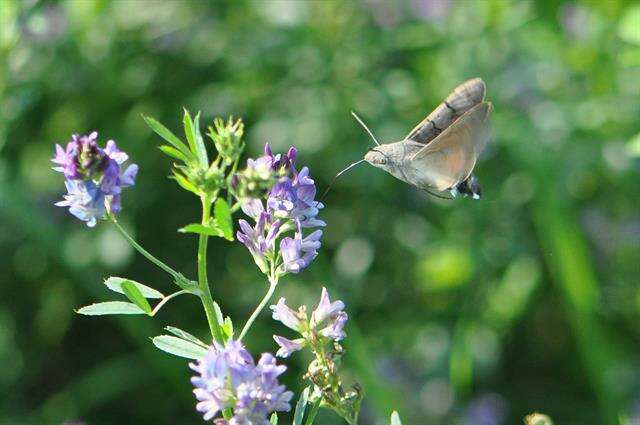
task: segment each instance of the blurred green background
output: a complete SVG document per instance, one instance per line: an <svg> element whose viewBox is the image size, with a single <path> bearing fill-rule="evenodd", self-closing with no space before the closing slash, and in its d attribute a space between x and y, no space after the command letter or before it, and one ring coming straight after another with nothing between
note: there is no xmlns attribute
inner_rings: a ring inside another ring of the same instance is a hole
<svg viewBox="0 0 640 425"><path fill-rule="evenodd" d="M164 291L172 287L166 276L130 249L107 222L91 230L52 203L63 194L62 177L50 170L54 143L65 143L72 133L99 130L102 141L112 137L142 167L136 187L125 192L121 221L149 250L190 276L195 276L196 238L175 231L199 216L199 202L168 179L170 163L156 148L160 141L145 125L140 114L153 115L177 133L183 106L202 112L208 124L215 116L235 115L246 120L248 155L258 155L265 140L281 151L296 144L300 163L309 165L321 191L340 168L362 157L370 141L348 112L357 110L381 140L398 141L460 82L480 75L494 104L494 137L476 169L486 194L482 201L434 199L365 164L337 181L321 215L328 223L320 256L305 273L285 278L276 296L286 296L292 305L316 303L322 284L347 303L350 317L344 371L346 382L359 381L367 393L361 424L385 424L393 407L399 409L405 424L515 424L533 410L546 412L560 424L637 424L640 419L640 41L640 4L627 1L446 1L442 0L284 1L68 1L0 0L2 68L0 94L0 424L55 424L78 419L90 424L195 424L203 422L195 411L186 362L155 350L148 339L173 324L205 338L207 330L201 307L194 298L178 298L154 318L91 318L75 315L74 307L114 298L100 283L106 275L127 276ZM210 269L216 299L237 324L244 321L267 287L243 246L215 239L210 246ZM264 312L246 342L253 353L275 349L271 333L287 333ZM308 357L287 358L286 384L296 392ZM318 424L340 424L332 413L320 414Z"/></svg>

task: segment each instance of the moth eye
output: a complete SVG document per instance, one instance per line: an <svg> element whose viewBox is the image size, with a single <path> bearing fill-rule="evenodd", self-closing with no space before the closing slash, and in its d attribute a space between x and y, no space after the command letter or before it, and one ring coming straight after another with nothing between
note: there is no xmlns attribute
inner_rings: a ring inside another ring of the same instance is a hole
<svg viewBox="0 0 640 425"><path fill-rule="evenodd" d="M383 158L380 159L380 164L385 165L387 164L387 159L383 157Z"/></svg>

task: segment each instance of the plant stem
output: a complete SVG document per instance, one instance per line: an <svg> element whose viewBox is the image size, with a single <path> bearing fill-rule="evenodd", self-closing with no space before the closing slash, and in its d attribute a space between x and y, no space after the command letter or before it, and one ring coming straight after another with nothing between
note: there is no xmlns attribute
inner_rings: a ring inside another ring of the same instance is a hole
<svg viewBox="0 0 640 425"><path fill-rule="evenodd" d="M185 278L181 274L174 270L170 267L147 251L132 238L122 227L118 222L114 215L110 215L110 218L113 223L122 236L126 239L128 243L149 260L164 271L171 275L176 281L184 282Z"/></svg>
<svg viewBox="0 0 640 425"><path fill-rule="evenodd" d="M200 233L199 240L197 261L198 263L198 285L201 292L200 296L205 312L210 330L213 340L220 343L224 343L221 326L215 313L214 305L207 277L207 250L208 236ZM209 223L211 206L212 202L208 196L204 195L201 197L202 205L202 224L205 225Z"/></svg>
<svg viewBox="0 0 640 425"><path fill-rule="evenodd" d="M244 326L238 338L238 341L242 340L250 328L257 317L264 308L271 298L275 290L278 283L278 279L275 274L272 265L271 270L272 268L271 274L269 277L269 288L267 292L256 308L251 315Z"/></svg>
<svg viewBox="0 0 640 425"><path fill-rule="evenodd" d="M164 297L154 308L151 313L150 316L154 316L167 302L173 298L186 293L191 293L190 291L186 290L181 290Z"/></svg>

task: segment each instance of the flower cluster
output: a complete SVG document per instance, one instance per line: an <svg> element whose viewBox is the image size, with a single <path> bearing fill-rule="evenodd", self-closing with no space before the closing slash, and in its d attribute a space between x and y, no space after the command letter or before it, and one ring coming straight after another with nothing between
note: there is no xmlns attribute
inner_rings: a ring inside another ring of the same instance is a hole
<svg viewBox="0 0 640 425"><path fill-rule="evenodd" d="M276 356L287 358L293 353L307 347L311 350L315 357L309 365L305 376L312 382L324 405L331 408L344 418L350 423L356 423L362 396L360 388L357 384L345 391L338 373L341 358L344 351L339 342L347 336L343 329L348 318L344 303L339 300L331 302L327 290L323 287L320 300L309 318L305 306L299 307L297 311L290 308L286 305L284 298L280 298L276 305L271 306L273 313L273 318L298 333L299 337L295 339L290 339L274 334L274 339L279 347Z"/></svg>
<svg viewBox="0 0 640 425"><path fill-rule="evenodd" d="M256 365L250 353L238 341L231 340L223 346L214 343L205 356L196 363L191 363L190 367L198 373L191 380L195 388L194 393L198 401L196 408L202 413L205 421L209 421L226 408L233 409L233 416L229 421L219 420L215 423L233 425L269 425L268 414L277 411L289 411L293 393L286 390L284 386L279 384L278 377L286 370L285 366L277 365L274 357L268 353L264 353Z"/></svg>
<svg viewBox="0 0 640 425"><path fill-rule="evenodd" d="M311 315L311 319L308 318L305 306L301 306L296 312L286 305L284 298L280 298L276 305L271 306L273 313L273 318L281 322L286 326L299 333L302 337L294 340L290 340L282 336L274 335L274 339L280 347L276 355L285 358L309 344L315 345L332 340L337 342L347 337L343 329L348 317L343 310L345 306L343 302L339 300L331 302L327 290L323 286L320 300L318 305Z"/></svg>
<svg viewBox="0 0 640 425"><path fill-rule="evenodd" d="M96 226L97 220L104 217L105 213L118 214L121 207L121 189L134 185L138 169L137 164L131 164L124 171L121 166L129 158L125 152L119 150L113 140L108 141L105 148L101 148L97 142L97 132L93 132L87 136L73 135L71 141L67 143L66 149L56 144L56 152L52 160L57 165L54 170L63 173L66 179L65 184L68 193L64 195L64 199L55 205L69 208L70 213L86 223L90 227Z"/></svg>
<svg viewBox="0 0 640 425"><path fill-rule="evenodd" d="M297 273L309 265L316 257L321 244L322 230L316 230L304 237L303 230L325 226L325 223L317 218L319 211L323 208L323 204L315 200L316 190L315 183L310 177L308 168L304 167L298 172L295 166L297 151L292 146L287 153L274 155L266 143L263 156L256 159L249 159L245 170L237 176L234 182L244 213L254 220L256 225L252 226L245 220L239 220L240 229L237 233L237 238L248 248L261 271L266 274L274 272L280 275L287 273ZM276 249L276 240L291 230L294 235L280 238L278 253ZM260 193L260 188L267 189Z"/></svg>

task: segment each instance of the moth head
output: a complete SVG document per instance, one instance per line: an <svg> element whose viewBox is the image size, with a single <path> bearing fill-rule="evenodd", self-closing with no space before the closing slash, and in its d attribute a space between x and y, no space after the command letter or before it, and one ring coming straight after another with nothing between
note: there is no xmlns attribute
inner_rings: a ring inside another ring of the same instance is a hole
<svg viewBox="0 0 640 425"><path fill-rule="evenodd" d="M381 146L370 149L364 156L364 160L374 166L380 168L385 169L389 168L390 164L389 156L384 152Z"/></svg>

